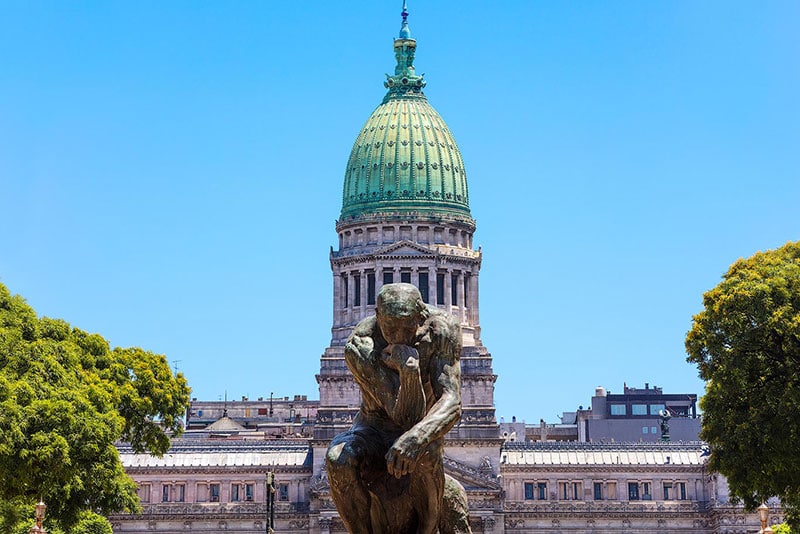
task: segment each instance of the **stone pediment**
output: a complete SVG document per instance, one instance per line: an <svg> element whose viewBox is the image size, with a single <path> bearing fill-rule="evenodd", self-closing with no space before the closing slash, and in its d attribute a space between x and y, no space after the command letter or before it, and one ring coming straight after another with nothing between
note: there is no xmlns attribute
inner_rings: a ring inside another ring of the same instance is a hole
<svg viewBox="0 0 800 534"><path fill-rule="evenodd" d="M433 255L437 252L434 250L419 244L408 240L404 240L390 244L375 251L375 256L429 256Z"/></svg>
<svg viewBox="0 0 800 534"><path fill-rule="evenodd" d="M473 467L445 455L443 461L446 474L451 476L457 480L468 490L500 491L502 487L497 477L492 474L491 469L477 468Z"/></svg>

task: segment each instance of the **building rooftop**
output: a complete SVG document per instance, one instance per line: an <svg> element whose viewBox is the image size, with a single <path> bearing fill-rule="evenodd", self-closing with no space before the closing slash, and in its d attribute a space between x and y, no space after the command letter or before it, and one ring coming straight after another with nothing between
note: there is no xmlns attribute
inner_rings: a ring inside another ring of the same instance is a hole
<svg viewBox="0 0 800 534"><path fill-rule="evenodd" d="M122 463L125 469L182 467L191 468L224 467L274 466L294 467L310 466L311 456L308 443L303 441L263 441L259 442L243 441L222 441L208 440L196 441L174 440L172 446L161 458L145 453L135 453L129 445L123 444L118 446Z"/></svg>
<svg viewBox="0 0 800 534"><path fill-rule="evenodd" d="M502 463L508 465L547 466L570 465L650 465L654 466L673 465L700 465L706 462L705 444L700 442L684 443L634 443L604 444L573 442L511 442L504 444L501 455Z"/></svg>

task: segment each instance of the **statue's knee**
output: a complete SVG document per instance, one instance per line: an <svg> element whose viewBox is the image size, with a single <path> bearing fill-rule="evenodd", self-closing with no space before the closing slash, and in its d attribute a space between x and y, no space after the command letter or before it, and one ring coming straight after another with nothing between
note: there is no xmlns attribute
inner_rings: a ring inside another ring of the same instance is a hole
<svg viewBox="0 0 800 534"><path fill-rule="evenodd" d="M356 467L357 461L356 455L348 442L340 442L332 445L328 450L326 456L326 462L329 472L339 472L352 470Z"/></svg>

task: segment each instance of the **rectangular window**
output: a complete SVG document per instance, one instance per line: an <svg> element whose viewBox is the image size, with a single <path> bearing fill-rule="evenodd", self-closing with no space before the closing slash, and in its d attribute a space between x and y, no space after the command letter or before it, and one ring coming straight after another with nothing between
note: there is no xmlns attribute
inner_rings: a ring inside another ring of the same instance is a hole
<svg viewBox="0 0 800 534"><path fill-rule="evenodd" d="M652 500L651 489L651 484L648 482L643 482L642 485L642 499L645 500Z"/></svg>
<svg viewBox="0 0 800 534"><path fill-rule="evenodd" d="M436 305L442 305L444 304L445 286L444 288L445 275L442 273L436 273L437 295Z"/></svg>
<svg viewBox="0 0 800 534"><path fill-rule="evenodd" d="M176 494L176 502L184 502L185 500L185 484L180 484L175 486Z"/></svg>
<svg viewBox="0 0 800 534"><path fill-rule="evenodd" d="M664 483L663 486L664 500L669 500L674 497L672 491L673 487L671 483Z"/></svg>
<svg viewBox="0 0 800 534"><path fill-rule="evenodd" d="M391 284L394 280L393 281L394 274L392 270L384 270L383 275L383 285Z"/></svg>
<svg viewBox="0 0 800 534"><path fill-rule="evenodd" d="M465 273L464 276L464 284L463 290L464 300L464 304L465 308L468 305L469 291L470 274Z"/></svg>
<svg viewBox="0 0 800 534"><path fill-rule="evenodd" d="M651 404L649 407L650 411L650 415L660 415L660 411L665 409L665 405L663 404Z"/></svg>
<svg viewBox="0 0 800 534"><path fill-rule="evenodd" d="M561 482L563 483L559 483L559 484L561 491L560 490L562 500L568 500L568 488L569 484L565 482Z"/></svg>
<svg viewBox="0 0 800 534"><path fill-rule="evenodd" d="M220 498L220 488L219 484L209 484L209 500L212 502L219 502Z"/></svg>
<svg viewBox="0 0 800 534"><path fill-rule="evenodd" d="M353 305L357 307L361 305L361 278L360 274L356 274L353 276L354 292L354 301Z"/></svg>
<svg viewBox="0 0 800 534"><path fill-rule="evenodd" d="M281 501L288 501L289 499L289 488L288 484L283 483L278 485L278 500Z"/></svg>
<svg viewBox="0 0 800 534"><path fill-rule="evenodd" d="M245 500L248 501L253 501L254 499L254 484L246 484L245 487Z"/></svg>
<svg viewBox="0 0 800 534"><path fill-rule="evenodd" d="M144 484L138 487L138 493L141 503L150 503L150 494L151 488L150 484Z"/></svg>
<svg viewBox="0 0 800 534"><path fill-rule="evenodd" d="M603 487L602 483L596 481L593 485L594 496L594 500L602 500L603 498Z"/></svg>
<svg viewBox="0 0 800 534"><path fill-rule="evenodd" d="M609 500L615 500L618 498L617 491L617 486L616 482L607 482L605 490L605 498Z"/></svg>
<svg viewBox="0 0 800 534"><path fill-rule="evenodd" d="M167 485L162 485L162 502L169 502L169 497L170 487Z"/></svg>
<svg viewBox="0 0 800 534"><path fill-rule="evenodd" d="M653 434L657 434L657 428L656 426L652 426L651 429L651 433Z"/></svg>
<svg viewBox="0 0 800 534"><path fill-rule="evenodd" d="M458 276L455 274L451 274L451 305L456 306L458 305Z"/></svg>
<svg viewBox="0 0 800 534"><path fill-rule="evenodd" d="M401 277L401 283L411 283L411 272L409 271L401 271L400 275Z"/></svg>
<svg viewBox="0 0 800 534"><path fill-rule="evenodd" d="M342 281L343 295L342 293L343 301L343 307L346 308L349 306L349 280L346 275L342 277Z"/></svg>
<svg viewBox="0 0 800 534"><path fill-rule="evenodd" d="M231 489L231 502L237 502L240 500L240 496L239 491L240 488L239 484L232 484Z"/></svg>
<svg viewBox="0 0 800 534"><path fill-rule="evenodd" d="M572 498L575 500L579 500L580 496L580 484L576 482L572 483Z"/></svg>
<svg viewBox="0 0 800 534"><path fill-rule="evenodd" d="M679 482L675 485L677 486L676 491L677 495L676 495L678 499L682 500L686 500L687 498L686 487L686 483L682 482Z"/></svg>
<svg viewBox="0 0 800 534"><path fill-rule="evenodd" d="M538 494L538 499L541 500L547 500L547 484L543 482L539 482L537 486Z"/></svg>
<svg viewBox="0 0 800 534"><path fill-rule="evenodd" d="M638 483L634 482L628 482L628 496L629 500L639 500L639 488Z"/></svg>
<svg viewBox="0 0 800 534"><path fill-rule="evenodd" d="M533 500L534 498L534 484L531 482L525 482L524 485L524 496L525 500Z"/></svg>
<svg viewBox="0 0 800 534"><path fill-rule="evenodd" d="M613 416L626 415L626 405L622 404L611 404L610 407L610 414Z"/></svg>
<svg viewBox="0 0 800 534"><path fill-rule="evenodd" d="M419 272L418 276L419 282L419 289L422 296L422 301L429 304L429 280L427 272Z"/></svg>
<svg viewBox="0 0 800 534"><path fill-rule="evenodd" d="M649 432L649 428L648 426L644 426L643 428L642 426L642 433L644 434L648 434Z"/></svg>
<svg viewBox="0 0 800 534"><path fill-rule="evenodd" d="M632 407L632 415L647 415L647 405L641 404L633 404Z"/></svg>
<svg viewBox="0 0 800 534"><path fill-rule="evenodd" d="M375 305L376 291L376 281L374 273L367 273L367 305Z"/></svg>

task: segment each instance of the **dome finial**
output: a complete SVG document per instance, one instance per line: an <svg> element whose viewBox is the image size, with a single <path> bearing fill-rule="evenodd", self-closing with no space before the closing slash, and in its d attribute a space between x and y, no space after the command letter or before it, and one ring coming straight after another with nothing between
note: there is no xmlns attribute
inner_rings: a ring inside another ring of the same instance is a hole
<svg viewBox="0 0 800 534"><path fill-rule="evenodd" d="M411 39L411 34L410 29L408 25L408 18L407 1L405 0L403 2L403 9L401 14L402 18L402 23L401 28L399 34L399 38L404 39Z"/></svg>
<svg viewBox="0 0 800 534"><path fill-rule="evenodd" d="M393 76L387 75L387 79L384 84L389 90L384 100L402 96L406 97L413 96L424 97L421 91L426 85L422 75L416 75L413 63L416 47L416 42L411 36L407 21L408 13L406 0L404 0L403 5L401 30L398 38L394 39L394 48L396 60L395 72Z"/></svg>

